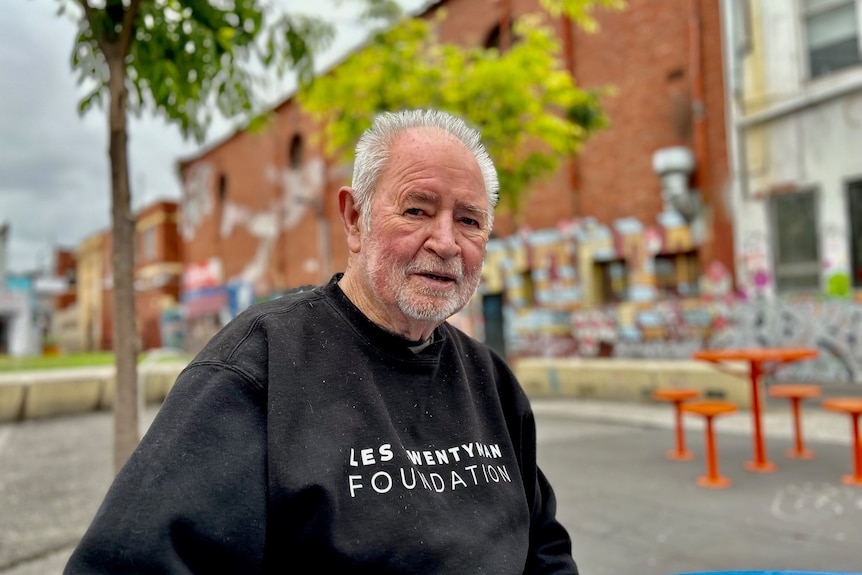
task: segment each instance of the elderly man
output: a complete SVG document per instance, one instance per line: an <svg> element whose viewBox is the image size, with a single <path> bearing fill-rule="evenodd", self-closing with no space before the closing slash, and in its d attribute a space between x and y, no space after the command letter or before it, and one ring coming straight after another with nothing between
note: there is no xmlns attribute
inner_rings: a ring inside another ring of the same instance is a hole
<svg viewBox="0 0 862 575"><path fill-rule="evenodd" d="M576 574L569 536L555 517L554 493L536 463L535 425L528 400L505 362L488 348L444 321L467 304L477 288L497 197L497 173L476 132L456 117L434 110L381 114L357 145L353 185L339 190L339 207L350 253L346 270L327 285L252 307L222 329L179 377L147 435L115 481L92 524L67 565L66 573L284 573L301 572L354 574Z"/></svg>

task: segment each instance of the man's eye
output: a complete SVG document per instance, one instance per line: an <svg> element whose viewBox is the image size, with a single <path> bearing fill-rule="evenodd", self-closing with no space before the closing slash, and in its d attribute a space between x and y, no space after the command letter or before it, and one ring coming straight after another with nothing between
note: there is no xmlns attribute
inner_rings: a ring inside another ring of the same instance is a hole
<svg viewBox="0 0 862 575"><path fill-rule="evenodd" d="M464 217L465 218L461 218L461 222L469 226L477 227L481 227L480 223L478 220L470 218Z"/></svg>
<svg viewBox="0 0 862 575"><path fill-rule="evenodd" d="M408 208L405 212L406 214L413 215L417 215L417 216L422 214L422 210L419 208Z"/></svg>

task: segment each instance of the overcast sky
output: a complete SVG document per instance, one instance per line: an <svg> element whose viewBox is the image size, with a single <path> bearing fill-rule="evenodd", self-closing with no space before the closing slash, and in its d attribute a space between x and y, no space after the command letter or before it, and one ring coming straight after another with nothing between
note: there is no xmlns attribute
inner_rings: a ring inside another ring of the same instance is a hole
<svg viewBox="0 0 862 575"><path fill-rule="evenodd" d="M7 269L13 274L45 269L51 262L55 248L75 248L84 238L110 228L110 193L106 115L102 109L94 109L82 117L77 114L77 104L84 92L71 72L70 57L76 28L70 17L56 15L58 0L3 0L3 13L0 19L0 222L10 223L10 235L7 247ZM180 188L174 167L177 160L195 153L202 146L182 139L178 128L144 116L140 120L130 117L129 134L130 181L133 192L133 209L139 209L161 199L179 199ZM340 53L361 41L364 34L348 23L349 31L343 29L335 46L322 61L331 61ZM220 121L209 132L208 141L216 141L232 130L230 122ZM326 3L322 0L286 0L290 6L312 5L319 10ZM419 0L405 0L404 6L420 6Z"/></svg>

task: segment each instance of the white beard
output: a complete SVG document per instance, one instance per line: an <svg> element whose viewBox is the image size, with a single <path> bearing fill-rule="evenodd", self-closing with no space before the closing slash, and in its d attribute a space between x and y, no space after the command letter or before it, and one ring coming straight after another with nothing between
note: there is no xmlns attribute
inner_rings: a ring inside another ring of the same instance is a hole
<svg viewBox="0 0 862 575"><path fill-rule="evenodd" d="M395 302L401 312L412 319L427 321L442 322L460 310L470 301L481 279L481 267L469 274L465 272L463 260L455 259L446 261L429 254L423 261L413 260L405 266L397 262L387 254L378 251L378 256L368 263L368 271L376 297L382 301L378 282L382 281L394 291ZM423 270L434 270L452 276L456 282L456 290L436 290L426 287L415 287L408 284L411 274Z"/></svg>

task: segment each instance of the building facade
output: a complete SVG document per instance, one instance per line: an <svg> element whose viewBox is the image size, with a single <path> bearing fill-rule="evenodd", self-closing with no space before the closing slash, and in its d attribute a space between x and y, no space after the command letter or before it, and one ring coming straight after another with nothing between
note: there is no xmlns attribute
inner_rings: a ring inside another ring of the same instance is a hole
<svg viewBox="0 0 862 575"><path fill-rule="evenodd" d="M53 289L49 290L51 294L50 309L51 318L48 336L42 343L42 353L76 352L82 350L78 327L77 284L77 270L78 264L73 250L59 249L54 251Z"/></svg>
<svg viewBox="0 0 862 575"><path fill-rule="evenodd" d="M729 32L726 44L732 81L728 97L736 177L734 181L735 240L737 247L739 283L746 293L766 296L820 294L862 298L862 32L862 3L858 0L803 0L796 2L753 1L724 3Z"/></svg>
<svg viewBox="0 0 862 575"><path fill-rule="evenodd" d="M106 343L104 326L103 295L105 280L105 267L110 264L110 259L105 260L103 247L105 232L101 232L84 239L76 248L76 304L78 315L77 329L81 349L87 351L110 349L110 345Z"/></svg>
<svg viewBox="0 0 862 575"><path fill-rule="evenodd" d="M179 329L175 322L166 319L178 313L181 279L183 272L182 245L179 239L178 203L173 201L158 201L136 212L136 258L134 270L135 304L140 351L178 345L173 335ZM111 262L111 231L107 230L88 237L76 249L76 299L78 339L80 349L88 351L113 349L113 284Z"/></svg>
<svg viewBox="0 0 862 575"><path fill-rule="evenodd" d="M179 203L171 201L161 201L152 204L138 212L136 224L136 246L135 283L137 326L142 350L176 346L172 333L177 329L175 324L169 320L170 314L179 305L181 281L183 272L182 245L179 236Z"/></svg>
<svg viewBox="0 0 862 575"><path fill-rule="evenodd" d="M598 11L599 33L576 30L568 20L545 17L560 35L565 63L581 88L613 88L614 95L603 101L611 125L585 144L581 154L531 190L520 226L510 214L498 213L480 297L460 320L502 352L511 356L536 349L569 353L573 350L572 313L604 306L623 306L619 314L630 319L663 299L697 297L708 276L707 289L724 294L732 292L733 245L727 198L727 156L720 13L717 0L631 0L623 11ZM290 98L276 108L270 127L260 133L239 132L181 163L183 193L182 230L186 262L182 302L188 318L188 346L195 350L244 303L325 281L346 264L346 252L335 199L338 186L349 183L350 167L330 163L314 143L317 127ZM446 0L432 5L421 17L430 17L445 9L437 30L442 41L471 46L491 46L507 22L540 9L537 0Z"/></svg>

